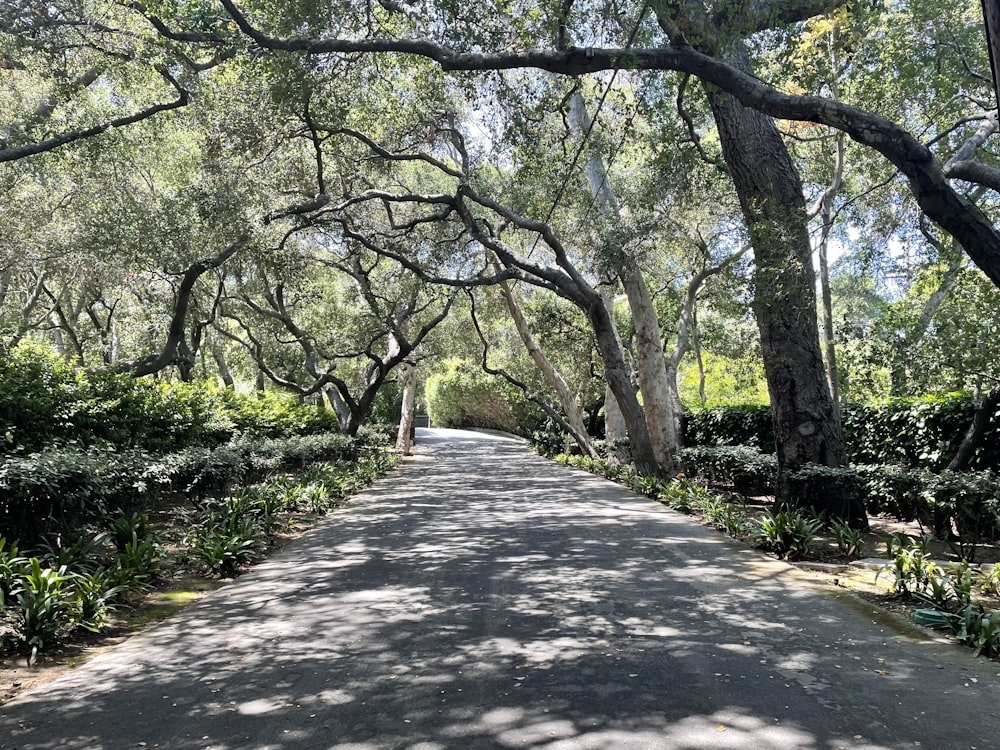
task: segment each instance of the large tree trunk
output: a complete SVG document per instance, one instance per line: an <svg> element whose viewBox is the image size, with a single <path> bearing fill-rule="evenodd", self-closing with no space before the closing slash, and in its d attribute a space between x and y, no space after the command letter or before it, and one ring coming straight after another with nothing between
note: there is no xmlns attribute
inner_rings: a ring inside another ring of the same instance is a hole
<svg viewBox="0 0 1000 750"><path fill-rule="evenodd" d="M632 462L640 473L654 475L662 473L652 447L644 412L635 394L634 387L625 364L622 347L612 319L602 298L595 293L585 311L595 335L599 354L604 366L605 379L621 412L627 431Z"/></svg>
<svg viewBox="0 0 1000 750"><path fill-rule="evenodd" d="M955 455L950 462L947 468L953 471L959 471L968 468L977 450L981 445L987 428L1000 406L1000 387L995 387L983 398L978 391L974 400L974 410L973 419Z"/></svg>
<svg viewBox="0 0 1000 750"><path fill-rule="evenodd" d="M671 390L663 350L663 344L654 306L644 278L632 259L628 258L622 261L621 279L628 298L636 334L635 342L639 387L643 397L643 408L653 450L662 473L672 477L676 472L675 455L680 446L676 429L676 419L671 398Z"/></svg>
<svg viewBox="0 0 1000 750"><path fill-rule="evenodd" d="M789 499L788 474L809 463L835 467L846 466L846 453L828 386L820 349L816 310L815 282L801 181L774 121L754 110L745 108L731 96L711 87L707 87L725 158L738 194L755 255L754 300L772 409L779 469L778 502ZM820 510L832 511L857 527L867 527L867 517L860 497L849 497ZM732 57L744 63L741 45Z"/></svg>
<svg viewBox="0 0 1000 750"><path fill-rule="evenodd" d="M621 455L618 448L626 438L627 432L624 416L610 385L606 384L604 402L604 416L605 440L609 447L609 457L627 462L631 459L629 455ZM618 338L617 330L614 324L614 308L615 286L611 281L600 284L601 298L610 318L616 339ZM617 343L618 350L622 349L620 338Z"/></svg>

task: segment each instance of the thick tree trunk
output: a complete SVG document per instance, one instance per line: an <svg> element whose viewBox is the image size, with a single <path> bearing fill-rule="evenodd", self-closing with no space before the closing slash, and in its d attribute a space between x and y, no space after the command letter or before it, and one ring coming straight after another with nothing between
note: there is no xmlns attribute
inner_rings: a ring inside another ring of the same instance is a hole
<svg viewBox="0 0 1000 750"><path fill-rule="evenodd" d="M754 308L760 332L765 369L771 401L779 467L778 502L788 499L788 474L808 463L837 467L846 466L846 452L828 387L820 348L816 312L815 281L801 182L778 130L770 118L745 107L730 96L708 86L709 99L719 131L724 156L734 182L751 239L756 263ZM860 497L842 498L848 522L857 527L867 527L867 517ZM841 515L841 508L830 508Z"/></svg>
<svg viewBox="0 0 1000 750"><path fill-rule="evenodd" d="M621 279L629 302L636 334L635 342L639 387L643 397L643 408L653 450L662 473L672 477L676 472L675 455L680 446L676 429L676 418L671 400L671 390L664 356L659 324L647 285L639 269L631 259L623 259Z"/></svg>
<svg viewBox="0 0 1000 750"><path fill-rule="evenodd" d="M399 366L399 377L403 387L401 415L395 450L405 456L411 455L411 438L415 413L416 381L416 365L404 363Z"/></svg>
<svg viewBox="0 0 1000 750"><path fill-rule="evenodd" d="M622 248L616 247L615 257L606 261L615 266L627 296L636 333L636 353L639 388L642 394L647 429L653 451L661 472L669 476L675 473L674 455L679 449L663 352L663 341L655 309L644 278L634 258ZM620 224L620 210L602 158L596 154L587 158L585 172L593 200L600 213L616 227ZM576 93L570 101L570 122L579 138L592 127L582 94Z"/></svg>
<svg viewBox="0 0 1000 750"><path fill-rule="evenodd" d="M657 459L652 447L644 412L636 396L635 390L624 361L623 352L613 321L602 298L595 293L585 310L596 338L598 350L604 366L605 379L620 410L627 432L632 461L638 471L644 474L657 475L661 473Z"/></svg>

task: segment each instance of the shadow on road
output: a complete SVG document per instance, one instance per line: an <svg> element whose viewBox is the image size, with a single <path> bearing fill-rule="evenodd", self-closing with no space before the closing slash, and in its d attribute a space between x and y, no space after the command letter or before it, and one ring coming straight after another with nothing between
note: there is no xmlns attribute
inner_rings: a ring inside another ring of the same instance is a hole
<svg viewBox="0 0 1000 750"><path fill-rule="evenodd" d="M996 747L999 667L927 637L890 628L850 595L818 590L789 568L600 479L558 466L532 455L516 440L442 430L423 430L419 456L272 559L179 615L45 688L0 709L0 748L203 748L464 750L470 748L602 749L607 748L930 748L940 750Z"/></svg>

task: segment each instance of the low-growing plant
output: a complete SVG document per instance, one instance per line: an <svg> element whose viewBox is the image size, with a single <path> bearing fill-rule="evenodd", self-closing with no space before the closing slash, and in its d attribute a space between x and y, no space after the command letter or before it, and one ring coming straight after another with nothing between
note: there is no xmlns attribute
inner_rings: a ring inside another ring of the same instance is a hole
<svg viewBox="0 0 1000 750"><path fill-rule="evenodd" d="M188 554L191 560L210 573L215 573L222 577L233 577L257 558L265 546L264 540L260 529L252 517L232 517L226 524L206 526L197 530L188 540L189 549Z"/></svg>
<svg viewBox="0 0 1000 750"><path fill-rule="evenodd" d="M107 626L110 614L114 609L114 601L125 591L124 587L114 584L112 573L106 569L89 575L78 575L73 578L74 605L76 612L77 626L90 632L98 633Z"/></svg>
<svg viewBox="0 0 1000 750"><path fill-rule="evenodd" d="M997 562L981 571L977 584L979 587L996 595L1000 595L1000 562Z"/></svg>
<svg viewBox="0 0 1000 750"><path fill-rule="evenodd" d="M110 537L105 531L94 535L84 533L72 542L66 544L60 535L51 542L46 542L40 545L40 562L46 567L56 569L64 567L73 573L77 573L87 575L95 572L101 568L105 554L105 545Z"/></svg>
<svg viewBox="0 0 1000 750"><path fill-rule="evenodd" d="M927 557L927 538L917 540L908 538L898 546L893 545L891 561L876 574L876 580L884 572L890 572L893 576L893 590L897 595L907 597L926 592L932 579L939 576L938 566Z"/></svg>
<svg viewBox="0 0 1000 750"><path fill-rule="evenodd" d="M11 595L19 578L23 575L28 565L28 559L20 554L20 550L16 541L9 541L5 538L0 536L0 607L3 607Z"/></svg>
<svg viewBox="0 0 1000 750"><path fill-rule="evenodd" d="M666 482L659 477L639 474L635 474L632 478L631 487L635 492L650 498L658 498L665 488Z"/></svg>
<svg viewBox="0 0 1000 750"><path fill-rule="evenodd" d="M698 497L692 502L693 510L699 515L708 523L712 525L717 525L721 516L729 506L725 498L715 493L711 493Z"/></svg>
<svg viewBox="0 0 1000 750"><path fill-rule="evenodd" d="M974 655L1000 656L1000 611L988 611L980 605L968 604L958 611L953 612L937 609L921 609L916 611L914 616L916 623L932 628L950 631L957 641L974 649Z"/></svg>
<svg viewBox="0 0 1000 750"><path fill-rule="evenodd" d="M789 560L798 559L807 554L822 526L822 522L814 518L810 518L796 509L783 508L776 510L769 509L756 523L753 530L754 536L764 548L775 553L781 558Z"/></svg>
<svg viewBox="0 0 1000 750"><path fill-rule="evenodd" d="M152 532L148 515L140 512L127 513L121 513L110 520L110 533L116 549L120 553L125 551L126 546L137 539L144 540L152 537Z"/></svg>
<svg viewBox="0 0 1000 750"><path fill-rule="evenodd" d="M30 650L29 663L34 663L38 652L71 631L76 624L75 613L75 597L70 583L73 577L64 567L56 568L42 567L38 557L29 558L28 566L15 591L15 618L14 629L15 637Z"/></svg>
<svg viewBox="0 0 1000 750"><path fill-rule="evenodd" d="M114 563L110 570L114 572L115 585L125 590L138 591L146 589L160 574L162 551L158 540L154 537L140 538L133 532L132 537L116 555Z"/></svg>
<svg viewBox="0 0 1000 750"><path fill-rule="evenodd" d="M863 553L865 544L864 534L859 530L851 528L849 524L842 522L833 522L832 529L839 548L842 553L850 557L854 557L859 556Z"/></svg>
<svg viewBox="0 0 1000 750"><path fill-rule="evenodd" d="M736 539L744 539L748 537L750 533L749 519L748 519L745 511L741 508L728 504L717 515L715 523L724 533Z"/></svg>

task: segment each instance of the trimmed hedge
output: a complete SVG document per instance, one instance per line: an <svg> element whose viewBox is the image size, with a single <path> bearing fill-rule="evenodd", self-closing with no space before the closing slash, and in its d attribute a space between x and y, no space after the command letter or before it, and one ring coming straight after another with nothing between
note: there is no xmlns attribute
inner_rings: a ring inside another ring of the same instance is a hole
<svg viewBox="0 0 1000 750"><path fill-rule="evenodd" d="M192 447L160 456L137 450L122 452L104 449L54 448L22 456L10 456L0 461L0 525L4 535L31 546L47 535L67 533L117 512L130 512L148 505L169 491L185 494L196 502L224 495L234 484L259 481L278 471L304 467L314 462L355 459L369 446L363 440L337 434L258 440L242 439L214 447Z"/></svg>
<svg viewBox="0 0 1000 750"><path fill-rule="evenodd" d="M340 430L333 411L300 403L288 393L242 393L205 383L167 383L115 373L76 371L47 350L32 346L19 346L0 359L0 453L33 453L55 445L88 447L104 445L162 453L194 446L216 446L242 435L270 438L333 432Z"/></svg>
<svg viewBox="0 0 1000 750"><path fill-rule="evenodd" d="M842 409L843 429L849 460L853 463L870 465L894 464L942 471L956 451L972 419L973 407L971 394L954 393L946 395L915 398L900 398L877 402L845 404ZM687 446L744 445L769 451L775 443L769 406L745 405L741 406L691 410L684 417L684 439ZM1000 412L992 415L984 440L971 465L975 469L1000 469Z"/></svg>

